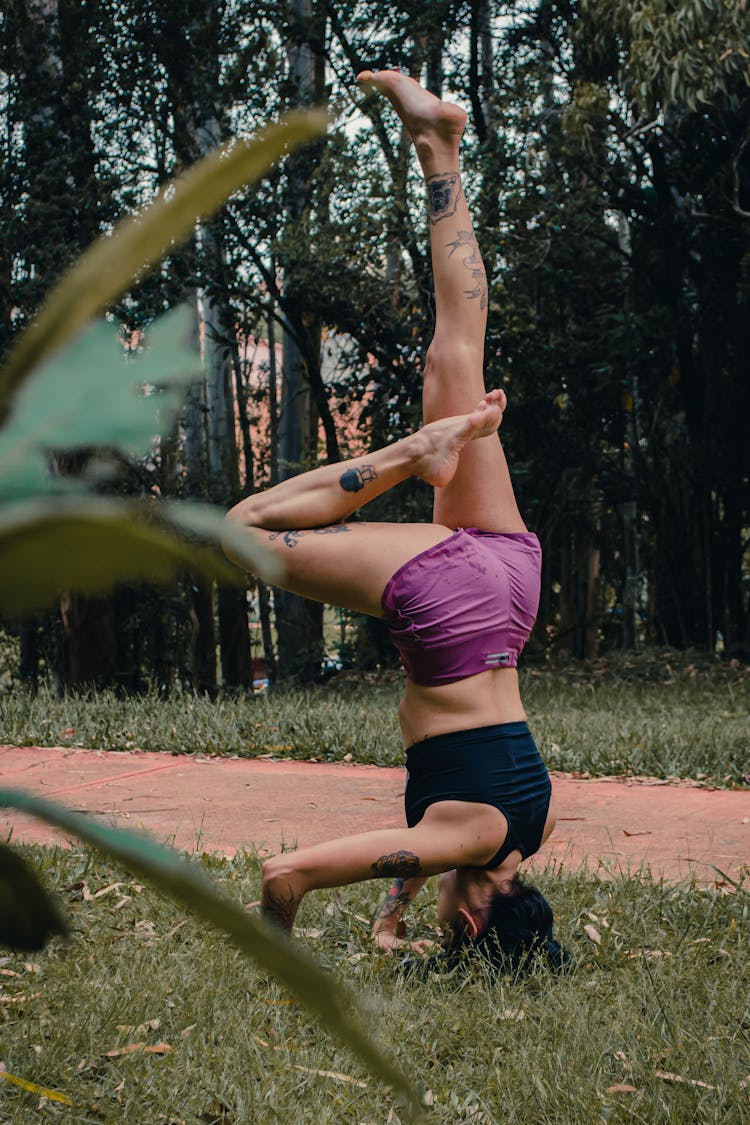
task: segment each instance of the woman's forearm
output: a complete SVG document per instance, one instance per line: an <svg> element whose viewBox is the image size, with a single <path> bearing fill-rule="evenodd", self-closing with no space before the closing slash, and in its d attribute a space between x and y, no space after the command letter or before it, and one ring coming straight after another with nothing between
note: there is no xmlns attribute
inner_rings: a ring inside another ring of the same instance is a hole
<svg viewBox="0 0 750 1125"><path fill-rule="evenodd" d="M417 876L405 879L395 878L388 894L378 910L373 921L371 936L375 937L379 933L386 932L395 934L401 920L403 912L419 891L426 881L426 877Z"/></svg>

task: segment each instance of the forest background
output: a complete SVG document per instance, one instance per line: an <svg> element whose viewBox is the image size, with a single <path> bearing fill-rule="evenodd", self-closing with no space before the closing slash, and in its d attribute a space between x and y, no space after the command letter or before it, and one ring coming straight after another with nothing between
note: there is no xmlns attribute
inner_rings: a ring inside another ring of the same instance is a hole
<svg viewBox="0 0 750 1125"><path fill-rule="evenodd" d="M466 189L490 280L487 383L506 387L510 401L504 437L523 513L545 549L542 601L528 659L592 657L602 650L664 644L745 659L750 655L750 379L750 21L744 0L525 0L519 4L484 0L201 0L8 0L0 14L0 350L4 355L66 266L101 232L146 202L169 178L233 134L249 135L290 107L325 103L332 121L326 138L290 155L262 184L238 195L115 308L125 350L138 351L143 330L164 310L188 304L204 374L190 389L180 421L143 462L121 462L100 490L141 496L205 498L222 507L303 468L384 444L419 425L421 367L431 331L433 313L427 225L417 169L400 125L387 106L362 96L353 77L364 66L401 66L470 111L465 147ZM318 679L325 651L322 608L259 585L250 592L187 574L169 590L129 585L102 599L66 594L53 611L3 628L17 640L21 681L53 677L60 691L87 684L137 691L147 686L244 687L254 678L251 618L262 638L264 667L272 678ZM342 621L343 657L364 667L394 659L377 621ZM372 504L364 519L430 519L430 492L416 482ZM56 458L55 471L79 474L96 467L99 451L85 449Z"/></svg>

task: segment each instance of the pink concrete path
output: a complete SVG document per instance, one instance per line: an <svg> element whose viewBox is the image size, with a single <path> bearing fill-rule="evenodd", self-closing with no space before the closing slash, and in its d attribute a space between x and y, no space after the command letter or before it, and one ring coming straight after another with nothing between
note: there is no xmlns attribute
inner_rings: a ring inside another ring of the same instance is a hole
<svg viewBox="0 0 750 1125"><path fill-rule="evenodd" d="M153 837L188 851L216 851L231 855L242 848L256 848L263 854L351 833L403 824L404 770L400 768L228 758L204 758L140 752L109 752L62 748L20 748L0 746L0 787L23 789L120 826L148 831ZM559 821L554 835L535 861L539 867L551 863L570 870L586 865L592 872L628 872L647 865L655 876L722 884L724 874L735 880L750 869L750 791L711 790L688 784L616 779L584 779L554 774ZM8 809L0 809L0 838L48 844L65 838L35 819Z"/></svg>

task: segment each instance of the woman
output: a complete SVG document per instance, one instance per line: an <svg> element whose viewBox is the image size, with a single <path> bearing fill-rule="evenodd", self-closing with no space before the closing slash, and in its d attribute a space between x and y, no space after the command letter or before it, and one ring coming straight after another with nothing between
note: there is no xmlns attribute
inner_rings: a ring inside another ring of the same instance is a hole
<svg viewBox="0 0 750 1125"><path fill-rule="evenodd" d="M437 321L424 368L423 429L362 459L318 468L241 502L228 515L281 558L284 575L277 583L293 593L386 619L408 673L399 713L407 755L406 828L370 832L276 856L263 864L263 914L290 931L302 896L310 890L387 876L394 881L373 925L373 939L384 950L406 945L421 951L425 943L405 943L401 915L428 876L439 874L439 918L453 948L468 943L510 956L545 942L552 960L551 910L539 893L517 881L519 863L539 849L555 825L549 777L529 732L519 690L516 659L532 627L539 599L541 548L520 517L498 432L506 402L503 391L485 392L483 359L488 283L461 185L458 148L467 116L458 106L440 101L400 71L364 72L357 77L362 86L387 96L412 137L427 185ZM433 524L343 523L355 510L412 475L435 486ZM227 547L235 561L243 565L241 551Z"/></svg>

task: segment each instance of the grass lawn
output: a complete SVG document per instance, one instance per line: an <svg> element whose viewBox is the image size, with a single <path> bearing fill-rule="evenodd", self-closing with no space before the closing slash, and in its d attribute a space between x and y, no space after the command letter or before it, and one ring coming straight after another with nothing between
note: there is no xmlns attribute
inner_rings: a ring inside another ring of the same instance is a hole
<svg viewBox="0 0 750 1125"><path fill-rule="evenodd" d="M578 959L573 973L554 978L540 964L527 979L490 979L480 965L460 966L452 976L419 982L400 979L393 962L370 949L365 934L384 885L372 884L309 896L300 910L298 936L358 995L366 1024L425 1093L425 1121L445 1123L660 1122L740 1122L750 1120L750 999L747 986L749 901L745 889L731 894L656 884L647 877L605 882L583 875L561 878L550 871L535 880L556 908L557 935ZM58 893L73 923L73 937L41 954L0 957L1 1058L7 1073L66 1095L73 1103L66 1107L0 1080L0 1121L22 1125L37 1121L237 1124L282 1122L394 1124L402 1120L392 1098L266 977L228 945L127 875L79 850L33 848L22 849ZM231 860L205 860L213 876L231 895L248 904L257 898L260 866L248 855ZM414 933L430 935L434 918L433 886L412 912Z"/></svg>
<svg viewBox="0 0 750 1125"><path fill-rule="evenodd" d="M689 777L720 785L744 785L750 781L750 667L666 652L631 658L613 658L549 670L530 667L522 672L522 692L535 736L550 769L591 773ZM402 685L398 674L380 676L341 678L311 690L274 690L266 694L223 696L216 701L179 692L164 700L154 693L134 698L119 698L112 692L77 695L59 701L48 687L33 696L16 688L0 695L0 742L19 745L66 745L118 750L135 748L182 753L261 755L330 761L344 759L386 765L402 764L404 756L395 712Z"/></svg>
<svg viewBox="0 0 750 1125"><path fill-rule="evenodd" d="M534 878L555 909L558 938L576 955L574 972L555 978L540 963L526 979L491 979L481 965L466 964L447 977L407 981L368 943L369 921L385 888L375 883L308 896L299 912L298 937L357 995L366 1025L424 1092L425 1122L547 1125L604 1121L636 1123L750 1122L750 904L745 884L732 893L655 883L647 874L604 881L585 874L561 876L551 868ZM66 1096L68 1106L0 1078L0 1122L20 1125L40 1121L134 1123L148 1125L397 1124L404 1119L392 1097L268 978L225 942L152 892L84 850L21 848L56 890L73 923L72 939L35 956L0 954L0 1060L8 1074ZM686 776L729 786L750 783L750 669L661 655L523 672L523 691L533 728L551 767L564 770ZM34 696L13 689L0 697L0 742L152 750L394 763L403 761L395 713L400 683L387 676L341 680L313 690L206 699L184 694L121 699L110 693L57 700L46 688ZM244 904L258 899L258 859L246 854L231 860L203 859L215 879ZM414 936L435 935L432 884L411 912Z"/></svg>

